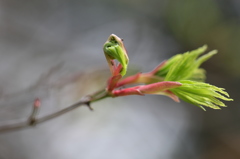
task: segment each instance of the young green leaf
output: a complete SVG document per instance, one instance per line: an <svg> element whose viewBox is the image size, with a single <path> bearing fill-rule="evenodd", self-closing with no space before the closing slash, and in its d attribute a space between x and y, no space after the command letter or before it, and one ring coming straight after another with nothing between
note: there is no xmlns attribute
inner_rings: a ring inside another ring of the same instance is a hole
<svg viewBox="0 0 240 159"><path fill-rule="evenodd" d="M215 109L220 109L220 107L226 107L226 105L222 102L219 99L227 101L233 101L233 99L229 98L229 96L227 92L225 92L223 88L220 88L206 83L194 81L186 80L180 80L182 81L177 81L179 82L183 85L181 86L176 88L170 89L171 91L181 99L187 102L195 105L203 109L204 110L203 106L209 107Z"/></svg>
<svg viewBox="0 0 240 159"><path fill-rule="evenodd" d="M176 55L169 59L166 63L160 70L155 73L156 76L165 77L165 81L172 81L185 80L190 79L188 80L204 81L205 79L205 71L199 67L201 64L218 52L214 50L200 57L199 56L206 51L207 47L205 44L204 46L192 51L181 54Z"/></svg>

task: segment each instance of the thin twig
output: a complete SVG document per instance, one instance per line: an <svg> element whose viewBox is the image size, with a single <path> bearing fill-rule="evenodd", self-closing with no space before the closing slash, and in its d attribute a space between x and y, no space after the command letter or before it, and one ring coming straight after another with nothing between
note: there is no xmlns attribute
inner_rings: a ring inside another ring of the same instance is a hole
<svg viewBox="0 0 240 159"><path fill-rule="evenodd" d="M79 107L79 106L86 105L88 105L86 104L90 102L88 101L82 101L78 102L70 106L59 111L49 115L42 117L38 119L36 119L36 124L39 124L49 120L57 117L62 115L63 114L64 114Z"/></svg>
<svg viewBox="0 0 240 159"><path fill-rule="evenodd" d="M99 91L98 93L91 95L81 99L80 101L65 108L61 110L45 116L38 118L36 118L37 110L39 109L40 103L37 103L38 99L36 100L35 100L32 113L27 121L13 124L9 124L1 126L0 127L0 133L8 132L10 131L14 131L26 128L32 127L47 121L62 115L75 109L83 105L86 105L91 110L93 110L91 106L90 105L91 103L104 98L108 97L108 95L105 91ZM99 92L103 93L101 94L99 94Z"/></svg>
<svg viewBox="0 0 240 159"><path fill-rule="evenodd" d="M29 124L31 125L35 125L36 123L36 116L38 112L38 110L41 104L39 99L37 98L34 102L33 106L33 110L32 113L29 118Z"/></svg>

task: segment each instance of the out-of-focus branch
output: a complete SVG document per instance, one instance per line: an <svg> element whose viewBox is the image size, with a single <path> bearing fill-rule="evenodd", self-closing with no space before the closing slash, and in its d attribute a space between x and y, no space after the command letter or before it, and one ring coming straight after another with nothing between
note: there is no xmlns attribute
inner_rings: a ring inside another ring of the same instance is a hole
<svg viewBox="0 0 240 159"><path fill-rule="evenodd" d="M8 124L0 126L0 133L19 130L35 126L39 124L55 118L73 110L79 107L84 105L88 107L89 107L90 110L93 110L90 104L93 102L103 99L109 96L107 92L105 90L101 90L91 95L89 95L83 98L78 102L71 105L61 110L45 116L37 118L37 116L36 118L37 112L40 106L40 100L38 99L36 99L33 105L33 110L28 120L26 120L26 121L13 124Z"/></svg>

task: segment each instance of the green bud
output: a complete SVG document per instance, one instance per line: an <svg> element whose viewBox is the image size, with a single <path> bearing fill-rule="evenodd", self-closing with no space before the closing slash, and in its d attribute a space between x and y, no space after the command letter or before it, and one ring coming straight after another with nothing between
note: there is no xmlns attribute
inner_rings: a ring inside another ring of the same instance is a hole
<svg viewBox="0 0 240 159"><path fill-rule="evenodd" d="M121 64L122 68L120 71L120 73L123 77L126 74L127 70L127 68L129 60L126 49L125 48L122 39L121 39L117 36L113 34L111 34L106 42L103 47L104 53L106 57L108 63L111 71L114 76L115 72L115 71L117 67L117 66L114 62L114 60L116 60Z"/></svg>

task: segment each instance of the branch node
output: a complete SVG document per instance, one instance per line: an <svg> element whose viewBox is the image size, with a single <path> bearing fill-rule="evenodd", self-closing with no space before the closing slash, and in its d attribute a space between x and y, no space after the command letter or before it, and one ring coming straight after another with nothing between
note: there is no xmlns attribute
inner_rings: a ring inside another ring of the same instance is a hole
<svg viewBox="0 0 240 159"><path fill-rule="evenodd" d="M89 101L84 104L92 111L95 110L91 107L90 102L91 101Z"/></svg>
<svg viewBox="0 0 240 159"><path fill-rule="evenodd" d="M37 122L36 118L30 118L28 123L29 123L30 126L34 126L38 123Z"/></svg>
<svg viewBox="0 0 240 159"><path fill-rule="evenodd" d="M93 111L93 109L90 104L91 102L92 97L89 95L82 97L81 101L82 100L83 100L85 105L92 111Z"/></svg>

